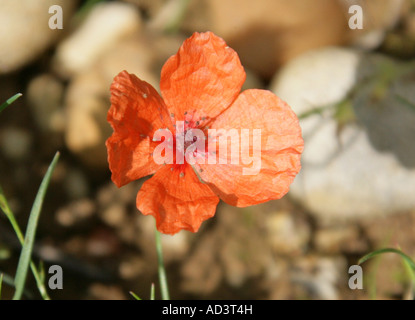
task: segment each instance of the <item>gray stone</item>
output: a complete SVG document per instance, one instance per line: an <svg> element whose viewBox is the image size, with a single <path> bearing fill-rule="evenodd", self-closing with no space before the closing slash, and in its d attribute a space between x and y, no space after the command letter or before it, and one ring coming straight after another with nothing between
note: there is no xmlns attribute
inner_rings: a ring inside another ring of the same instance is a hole
<svg viewBox="0 0 415 320"><path fill-rule="evenodd" d="M284 100L288 102L299 116L305 142L305 148L302 159L302 169L291 187L290 195L322 220L370 217L409 210L415 207L415 145L413 141L415 134L415 88L413 64L404 64L395 62L385 57L346 49L334 48L326 48L301 56L290 63L275 77L271 89Z"/></svg>

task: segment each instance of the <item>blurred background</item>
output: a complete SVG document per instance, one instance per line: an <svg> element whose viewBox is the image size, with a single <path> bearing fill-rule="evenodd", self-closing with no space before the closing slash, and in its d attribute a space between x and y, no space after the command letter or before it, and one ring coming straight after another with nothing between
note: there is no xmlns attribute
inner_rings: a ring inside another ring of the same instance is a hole
<svg viewBox="0 0 415 320"><path fill-rule="evenodd" d="M160 70L167 58L176 52L183 41L195 31L212 31L223 38L238 53L247 73L245 88L261 88L271 90L289 103L300 118L305 142L302 169L287 196L280 200L242 209L220 203L215 217L205 222L198 233L183 232L162 238L171 297L177 299L413 299L413 290L407 271L398 256L388 255L364 264L364 290L350 290L348 269L364 254L381 247L399 247L410 256L415 257L415 62L415 2L410 0L127 0L123 1L75 0L0 0L0 102L21 91L24 96L0 114L0 183L20 224L24 230L37 189L55 152L60 150L61 158L52 179L40 220L33 260L43 260L46 268L55 263L63 267L63 290L49 291L53 299L131 299L128 292L133 291L143 299L148 299L152 282L158 283L153 218L141 216L135 206L135 197L144 179L118 189L111 181L104 142L112 131L106 120L109 104L109 87L115 74L125 69L158 88ZM21 247L5 216L0 213L0 272L14 276ZM349 28L350 6L358 4L363 10L363 30ZM53 14L48 11L53 4L63 8L63 29L50 29L48 23ZM39 298L31 273L28 278L28 289L34 298ZM14 290L4 284L3 297L10 298Z"/></svg>

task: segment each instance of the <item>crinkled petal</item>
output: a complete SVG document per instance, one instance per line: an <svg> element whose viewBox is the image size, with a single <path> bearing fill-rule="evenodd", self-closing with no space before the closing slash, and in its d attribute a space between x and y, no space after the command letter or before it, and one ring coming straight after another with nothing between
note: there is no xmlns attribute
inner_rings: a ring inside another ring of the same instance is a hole
<svg viewBox="0 0 415 320"><path fill-rule="evenodd" d="M155 89L148 83L125 71L123 71L115 77L110 89L111 91L111 106L108 113L107 119L110 123L114 131L112 135L106 142L109 166L112 173L112 180L119 187L147 175L154 173L159 166L153 161L152 152L157 144L157 142L153 142L153 137L155 130L168 127L170 130L172 126L167 109L162 99Z"/></svg>
<svg viewBox="0 0 415 320"><path fill-rule="evenodd" d="M211 190L208 186L200 182L191 167L185 166L165 165L151 178L144 183L137 196L137 208L145 215L153 215L156 220L157 229L161 232L167 234L174 234L183 229L193 232L197 232L202 222L209 218L214 216L219 199Z"/></svg>
<svg viewBox="0 0 415 320"><path fill-rule="evenodd" d="M303 150L303 141L298 120L295 114L288 105L271 92L263 90L247 90L242 93L233 104L211 124L212 129L238 129L238 137L242 137L241 129L250 129L249 154L242 149L242 142L239 152L239 160L236 164L232 164L232 153L230 149L230 138L226 157L216 145L216 158L217 164L203 164L194 168L203 181L207 183L220 198L229 204L241 207L253 205L280 198L287 193L294 178L301 168L300 157ZM261 129L261 144L254 145L253 135L254 129ZM245 155L250 155L257 160L251 161L247 158L242 159L242 151ZM219 164L219 158L225 159L226 164ZM246 172L249 167L252 172ZM252 166L256 164L257 170ZM258 152L256 157L254 152Z"/></svg>
<svg viewBox="0 0 415 320"><path fill-rule="evenodd" d="M170 111L175 114L177 120L183 120L185 112L209 119L215 117L228 107L237 97L245 80L246 75L236 52L225 44L224 40L210 32L204 33L195 33L183 43L177 54L169 58L162 69L160 86L162 95Z"/></svg>

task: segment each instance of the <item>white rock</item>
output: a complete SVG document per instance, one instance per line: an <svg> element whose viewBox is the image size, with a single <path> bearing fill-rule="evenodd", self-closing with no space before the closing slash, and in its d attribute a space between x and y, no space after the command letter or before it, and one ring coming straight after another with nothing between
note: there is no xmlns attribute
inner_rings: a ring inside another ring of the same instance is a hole
<svg viewBox="0 0 415 320"><path fill-rule="evenodd" d="M298 115L304 114L316 108L327 106L320 114L312 114L300 121L305 141L305 148L302 158L302 169L291 187L290 194L313 213L324 220L329 219L342 219L367 217L409 210L415 208L415 198L412 193L415 188L415 153L413 141L415 126L415 112L397 100L396 95L402 96L407 100L415 102L413 88L415 84L410 77L390 78L391 88L385 86L378 80L400 72L406 68L400 66L383 57L363 54L356 51L336 48L326 48L299 57L286 66L274 80L272 90L283 99L289 103ZM340 128L335 118L335 108L330 106L345 99L347 94L351 95L350 102L354 104L353 109L358 123L346 123Z"/></svg>
<svg viewBox="0 0 415 320"><path fill-rule="evenodd" d="M0 74L6 73L16 70L36 58L60 37L66 29L69 19L74 11L78 1L54 0L45 0L27 1L23 2L14 0L0 0ZM63 15L63 30L55 29L50 29L48 22L52 16L49 12L49 7L53 5L58 5L62 7Z"/></svg>
<svg viewBox="0 0 415 320"><path fill-rule="evenodd" d="M130 35L137 33L141 28L141 19L139 13L134 6L130 4L115 2L103 3L95 6L90 13L83 25L72 35L60 44L57 50L55 61L55 67L61 74L69 76L80 73L94 64L101 55L114 46L122 39Z"/></svg>

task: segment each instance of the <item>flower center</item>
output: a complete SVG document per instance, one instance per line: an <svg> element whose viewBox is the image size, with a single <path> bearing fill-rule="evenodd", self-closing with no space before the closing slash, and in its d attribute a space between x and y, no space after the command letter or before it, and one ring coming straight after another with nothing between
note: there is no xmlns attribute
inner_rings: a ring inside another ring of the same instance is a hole
<svg viewBox="0 0 415 320"><path fill-rule="evenodd" d="M184 120L175 122L176 133L174 138L176 155L176 164L187 164L190 158L196 159L205 156L205 152L207 145L207 138L205 135L207 127L205 127L207 121L207 117L202 117L194 111L192 112L184 112ZM174 114L170 115L174 123Z"/></svg>

